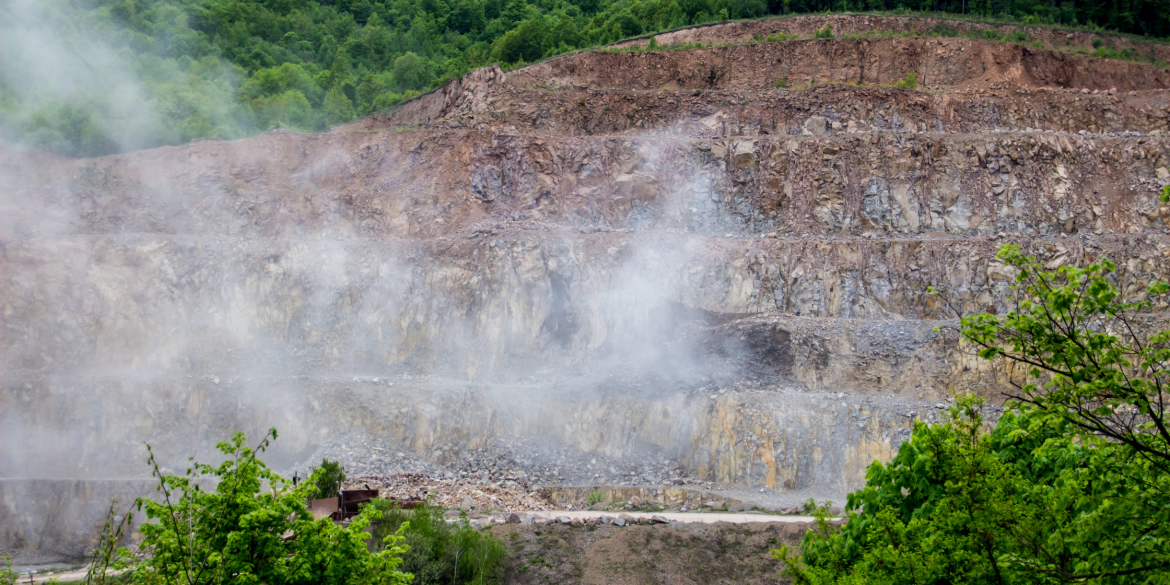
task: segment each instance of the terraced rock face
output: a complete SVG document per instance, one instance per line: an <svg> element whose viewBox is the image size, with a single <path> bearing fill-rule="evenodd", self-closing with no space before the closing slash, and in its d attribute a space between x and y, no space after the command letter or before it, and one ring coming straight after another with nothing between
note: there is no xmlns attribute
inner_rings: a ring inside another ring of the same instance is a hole
<svg viewBox="0 0 1170 585"><path fill-rule="evenodd" d="M236 430L281 430L271 458L279 470L303 467L324 452L345 454L352 475L399 469L405 460L466 471L468 457L508 437L544 440L594 461L569 468L520 450L481 468L536 484L708 484L715 489L836 498L861 484L869 461L891 457L917 419L933 420L952 388L999 396L1012 370L979 362L957 338L953 311L1003 311L1012 272L993 258L999 244L1018 242L1053 266L1109 256L1134 286L1168 274L1167 210L1154 195L1170 178L1167 99L1170 74L1158 68L967 39L898 38L778 42L688 51L574 54L515 71L481 70L389 112L317 136L278 132L231 143L208 141L90 161L6 152L0 161L0 429L0 477L87 478L141 476L144 439L175 466ZM700 39L743 36L742 24L691 30ZM7 546L38 546L27 527L2 533ZM929 92L883 88L913 71ZM6 498L0 525L27 523ZM865 83L792 89L811 79ZM929 285L947 291L950 304L925 294Z"/></svg>
<svg viewBox="0 0 1170 585"><path fill-rule="evenodd" d="M968 21L949 20L939 18L856 15L819 15L788 18L777 18L689 28L653 35L658 46L667 47L698 43L722 45L748 43L773 38L809 39L827 26L835 37L866 38L889 36L923 36L944 37L963 36L986 39L990 35L1036 48L1075 53L1089 53L1102 46L1119 52L1125 50L1151 61L1170 62L1170 46L1154 42L1144 42L1137 37L1080 31L1073 31L1035 26L999 25ZM617 48L647 47L649 37L614 44Z"/></svg>

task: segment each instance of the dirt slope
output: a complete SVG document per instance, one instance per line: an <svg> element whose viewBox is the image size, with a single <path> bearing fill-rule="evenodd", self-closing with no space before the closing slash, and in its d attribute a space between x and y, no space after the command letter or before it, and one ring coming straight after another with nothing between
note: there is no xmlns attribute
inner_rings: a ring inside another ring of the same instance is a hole
<svg viewBox="0 0 1170 585"><path fill-rule="evenodd" d="M658 525L621 527L610 525L591 527L503 525L491 528L492 533L504 540L511 553L505 565L504 582L519 584L566 583L629 585L664 583L695 584L751 584L780 583L780 567L768 551L783 544L797 544L807 527L795 524L701 525Z"/></svg>
<svg viewBox="0 0 1170 585"><path fill-rule="evenodd" d="M1012 44L956 38L878 38L868 39L812 40L775 42L682 51L614 52L577 53L527 67L510 76L515 83L560 88L687 89L732 88L754 90L773 89L781 78L787 85L804 86L817 81L883 85L893 84L913 72L921 85L928 89L997 88L1066 88L1108 90L1166 89L1170 84L1170 71L1145 64L1060 53Z"/></svg>
<svg viewBox="0 0 1170 585"><path fill-rule="evenodd" d="M1094 51L1096 43L1119 51L1128 49L1150 60L1170 61L1170 45L1154 42L1144 42L1136 37L1034 26L1000 25L950 19L913 17L860 15L815 15L809 16L770 18L749 22L739 22L705 25L654 35L659 46L683 45L688 43L721 44L747 43L782 33L795 38L812 38L817 31L829 25L835 37L892 34L913 36L938 34L955 35L981 34L991 31L1003 39L1022 33L1027 44L1040 43L1042 48L1061 51ZM648 43L648 37L616 44L617 47L644 46Z"/></svg>

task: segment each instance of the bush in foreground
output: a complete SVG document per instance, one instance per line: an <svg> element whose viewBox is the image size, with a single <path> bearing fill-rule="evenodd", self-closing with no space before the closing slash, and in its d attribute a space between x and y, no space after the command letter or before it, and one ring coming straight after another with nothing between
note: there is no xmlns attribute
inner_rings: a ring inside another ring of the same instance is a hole
<svg viewBox="0 0 1170 585"><path fill-rule="evenodd" d="M124 569L134 583L189 585L250 584L281 585L370 585L411 583L412 576L397 569L407 548L401 544L406 523L383 537L379 553L370 552L365 541L371 536L363 530L379 515L375 507L368 507L347 526L336 525L327 518L315 521L304 503L316 494L320 471L296 488L268 468L257 456L277 434L272 428L256 448L247 447L245 434L237 432L232 439L217 446L227 459L218 466L196 463L182 476L161 473L152 452L149 461L159 482L160 501L140 498L134 506L152 521L142 524L142 549L152 553L144 560L136 562L126 549L114 550L121 528L130 521L130 515L120 522L108 524L86 583L106 582L107 569ZM198 480L213 477L217 483L214 491L204 491Z"/></svg>
<svg viewBox="0 0 1170 585"><path fill-rule="evenodd" d="M395 507L395 502L379 498L372 506L378 511L373 517L373 533L376 540L400 533L403 526L409 525L404 542L408 549L402 556L402 568L415 576L414 585L458 584L481 585L497 579L506 550L502 542L490 533L475 531L463 517L456 523L447 523L442 507L427 506L408 510Z"/></svg>

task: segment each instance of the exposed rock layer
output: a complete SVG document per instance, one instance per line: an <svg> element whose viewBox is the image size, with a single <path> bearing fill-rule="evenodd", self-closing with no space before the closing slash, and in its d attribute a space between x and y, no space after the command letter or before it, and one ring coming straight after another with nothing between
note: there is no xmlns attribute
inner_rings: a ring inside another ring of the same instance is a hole
<svg viewBox="0 0 1170 585"><path fill-rule="evenodd" d="M0 158L0 421L15 447L0 452L0 477L86 478L143 475L141 440L150 440L167 466L215 456L209 446L239 428L256 437L274 425L282 435L268 455L278 469L302 468L351 433L382 437L432 464L453 466L504 437L535 437L613 461L662 463L639 477L659 486L684 478L734 489L799 490L837 497L860 484L870 461L891 457L916 420L936 420L950 390L971 390L997 399L1017 370L977 360L955 331L955 312L1006 311L1012 271L994 259L998 245L1016 242L1052 267L1111 257L1128 287L1140 287L1168 273L1167 211L1155 191L1170 180L1167 71L1150 66L965 39L899 38L778 42L688 51L574 54L508 73L485 68L391 111L316 136L277 132L237 142L206 141L90 161L5 152ZM931 93L841 85L802 90L774 88L777 78L887 84L914 71ZM8 513L20 527L4 533L5 545L40 546L33 516ZM763 24L675 33L740 37ZM355 466L387 455L343 449ZM51 537L78 546L81 531Z"/></svg>

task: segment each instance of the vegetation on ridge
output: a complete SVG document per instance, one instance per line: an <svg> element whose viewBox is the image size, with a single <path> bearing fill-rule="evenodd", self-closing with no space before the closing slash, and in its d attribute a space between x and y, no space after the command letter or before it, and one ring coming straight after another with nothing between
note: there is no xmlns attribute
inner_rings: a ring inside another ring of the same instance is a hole
<svg viewBox="0 0 1170 585"><path fill-rule="evenodd" d="M28 148L50 148L69 155L94 156L209 137L236 138L275 128L317 131L395 104L475 68L493 63L517 66L577 49L597 46L638 35L702 23L805 12L896 9L906 4L887 0L534 0L178 0L12 0L0 9L0 139ZM936 0L910 8L1014 19L1024 24L1097 25L1122 32L1158 37L1170 35L1170 0L1039 2L1032 0ZM826 27L817 36L832 35Z"/></svg>

